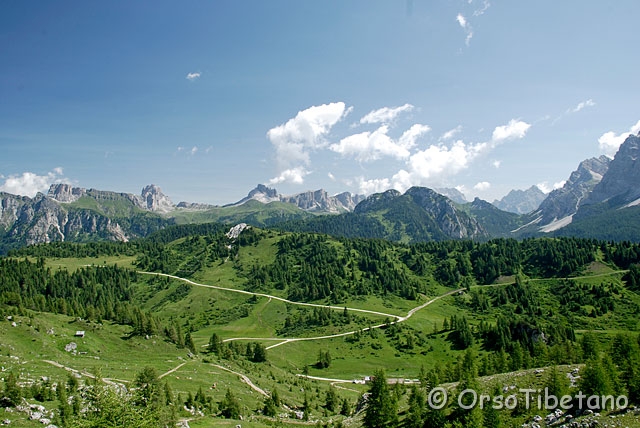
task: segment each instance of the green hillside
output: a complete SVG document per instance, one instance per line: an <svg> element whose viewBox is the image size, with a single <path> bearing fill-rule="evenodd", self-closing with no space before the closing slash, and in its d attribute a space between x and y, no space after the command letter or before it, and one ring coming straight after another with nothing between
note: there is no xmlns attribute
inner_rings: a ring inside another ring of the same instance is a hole
<svg viewBox="0 0 640 428"><path fill-rule="evenodd" d="M562 374L575 369L591 382L599 369L609 381L562 387L574 393L580 388L601 394L627 394L631 403L640 404L640 367L638 341L640 306L640 247L634 244L572 239L495 240L484 243L452 241L407 245L378 240L353 239L248 228L233 240L225 235L227 228L216 224L173 226L131 243L55 244L24 248L0 260L0 362L3 372L1 419L11 419L13 426L41 426L28 412L12 410L25 397L29 403L42 405L58 426L162 426L187 419L190 426L292 426L302 424L337 426L370 426L372 414L360 401L366 391L386 402L400 426L421 426L443 417L441 424L471 426L491 417L477 410L461 411L452 398L465 384L490 395L508 383L522 388L546 386L556 364ZM545 410L520 408L497 411L499 426L521 426ZM427 409L423 399L438 385L447 388L451 400L440 413ZM376 374L390 381L387 393L362 379ZM632 414L624 417L626 426L639 426ZM401 386L396 380L417 380Z"/></svg>

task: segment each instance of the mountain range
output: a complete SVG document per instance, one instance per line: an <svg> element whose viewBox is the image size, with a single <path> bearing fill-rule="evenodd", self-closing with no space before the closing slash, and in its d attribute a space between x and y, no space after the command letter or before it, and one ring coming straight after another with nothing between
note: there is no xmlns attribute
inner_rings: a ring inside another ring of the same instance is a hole
<svg viewBox="0 0 640 428"><path fill-rule="evenodd" d="M457 189L432 189L421 187L412 187L404 193L391 190L366 197L345 192L332 196L322 189L289 196L279 194L277 190L260 184L236 203L222 206L183 202L175 204L155 184L144 187L139 195L73 187L67 184L53 184L46 195L39 194L32 198L0 192L0 253L20 246L55 241L94 241L101 240L124 241L145 236L157 230L174 224L211 222L236 223L244 222L260 227L276 226L285 230L318 232L344 236L381 238L404 242L456 239L486 240L497 237L524 237L542 235L566 235L604 239L640 241L640 135L630 135L620 147L613 160L603 156L582 161L562 187L545 196L535 185L524 191L512 191L501 200L491 203L477 199L469 203Z"/></svg>

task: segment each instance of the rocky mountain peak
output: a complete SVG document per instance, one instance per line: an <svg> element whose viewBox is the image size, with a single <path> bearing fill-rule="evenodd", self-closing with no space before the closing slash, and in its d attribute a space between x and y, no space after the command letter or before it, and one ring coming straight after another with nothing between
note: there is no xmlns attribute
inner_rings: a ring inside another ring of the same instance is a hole
<svg viewBox="0 0 640 428"><path fill-rule="evenodd" d="M151 184L142 189L141 195L143 202L143 204L148 210L156 212L166 213L174 209L174 205L170 198L163 193L159 186Z"/></svg>
<svg viewBox="0 0 640 428"><path fill-rule="evenodd" d="M359 195L353 196L349 193L345 192L335 196L331 196L323 189L302 192L291 196L286 196L279 194L277 190L266 186L262 184L258 184L254 189L249 192L247 196L231 206L237 206L245 203L250 200L256 200L262 203L279 202L292 204L303 210L308 211L336 213L353 210L357 204L364 197Z"/></svg>
<svg viewBox="0 0 640 428"><path fill-rule="evenodd" d="M493 203L494 206L504 211L520 214L525 214L536 210L547 196L536 186L532 186L525 190L516 189L512 190L500 200L495 200Z"/></svg>
<svg viewBox="0 0 640 428"><path fill-rule="evenodd" d="M607 171L602 174L603 176L584 203L585 205L603 202L615 199L617 205L622 205L626 203L632 203L640 198L640 135L630 135L620 147L613 160L610 161Z"/></svg>
<svg viewBox="0 0 640 428"><path fill-rule="evenodd" d="M582 161L576 170L571 175L563 187L552 191L542 203L536 213L539 217L538 224L542 232L550 232L570 224L573 216L577 211L582 202L587 198L589 194L602 179L609 168L610 164L610 159L604 155L597 158L593 158Z"/></svg>
<svg viewBox="0 0 640 428"><path fill-rule="evenodd" d="M52 184L49 189L47 196L59 202L65 203L69 203L74 202L86 194L86 189L75 187L69 184L61 183L56 184Z"/></svg>

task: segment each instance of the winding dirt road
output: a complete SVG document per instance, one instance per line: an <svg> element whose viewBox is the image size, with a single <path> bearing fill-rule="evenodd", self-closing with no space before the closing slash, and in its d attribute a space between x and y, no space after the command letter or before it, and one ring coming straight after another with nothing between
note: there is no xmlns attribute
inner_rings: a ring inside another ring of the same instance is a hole
<svg viewBox="0 0 640 428"><path fill-rule="evenodd" d="M197 286L261 297L278 300L290 304L295 305L342 310L372 314L394 319L394 321L382 323L377 325L360 329L336 334L312 337L292 338L267 338L245 337L229 338L222 341L227 342L240 340L257 341L278 341L280 342L265 348L268 350L292 342L318 340L335 338L353 335L357 333L381 328L390 325L403 322L411 318L414 314L440 299L460 292L464 290L463 288L450 291L439 296L433 298L409 311L406 316L399 316L376 311L338 306L324 305L291 301L283 298L263 293L258 293L229 288L198 283L188 279L168 274L139 271L140 274L164 276L185 282Z"/></svg>

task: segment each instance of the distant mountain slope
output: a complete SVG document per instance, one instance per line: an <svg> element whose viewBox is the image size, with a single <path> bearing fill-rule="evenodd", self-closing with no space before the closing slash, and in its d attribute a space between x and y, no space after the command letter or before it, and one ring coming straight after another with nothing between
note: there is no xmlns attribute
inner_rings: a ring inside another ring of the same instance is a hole
<svg viewBox="0 0 640 428"><path fill-rule="evenodd" d="M175 207L169 198L161 192L160 187L152 184L143 188L140 196L127 193L120 193L111 191L107 191L74 187L68 184L52 184L47 195L50 198L62 203L82 207L87 204L89 208L95 209L109 215L121 215L133 212L134 209L137 209L161 213L166 213L172 211Z"/></svg>
<svg viewBox="0 0 640 428"><path fill-rule="evenodd" d="M540 205L538 209L529 215L530 225L524 228L525 232L532 233L536 231L548 233L561 228L571 223L573 217L581 203L601 180L609 167L610 159L603 155L598 158L592 158L581 162L576 170L570 176L562 188L552 191Z"/></svg>
<svg viewBox="0 0 640 428"><path fill-rule="evenodd" d="M277 227L287 230L298 231L311 231L349 237L383 238L399 242L442 241L452 239L485 239L489 236L482 226L471 216L446 197L430 189L422 187L413 187L403 194L393 189L382 193L373 194L357 205L353 212L336 216L323 216L308 220L285 223Z"/></svg>
<svg viewBox="0 0 640 428"><path fill-rule="evenodd" d="M39 194L33 198L18 196L0 192L0 253L5 253L8 249L26 245L57 241L73 241L77 242L105 240L126 241L132 238L143 236L168 225L173 224L173 220L164 218L156 214L139 208L129 198L113 192L103 192L101 202L86 195L80 196L73 202L61 203L50 197Z"/></svg>
<svg viewBox="0 0 640 428"><path fill-rule="evenodd" d="M240 206L252 200L258 201L262 203L281 202L291 204L303 210L318 213L329 213L334 214L353 211L356 205L365 198L361 195L353 195L347 191L331 197L325 190L321 189L314 191L306 191L295 195L287 196L279 194L276 189L270 188L260 183L258 186L250 191L247 196L235 203L228 206Z"/></svg>
<svg viewBox="0 0 640 428"><path fill-rule="evenodd" d="M547 196L536 186L532 186L525 190L512 190L505 196L502 199L493 201L493 205L501 210L518 214L526 214L536 210Z"/></svg>
<svg viewBox="0 0 640 428"><path fill-rule="evenodd" d="M433 190L437 191L436 192L450 199L454 202L460 204L464 204L470 202L466 198L464 194L455 188L438 188Z"/></svg>
<svg viewBox="0 0 640 428"><path fill-rule="evenodd" d="M468 210L469 214L482 226L491 237L513 237L513 231L521 227L524 223L524 217L518 214L501 210L488 202L475 197L474 201L462 207Z"/></svg>
<svg viewBox="0 0 640 428"><path fill-rule="evenodd" d="M209 207L205 209L180 209L173 211L170 215L178 224L195 223L215 222L228 223L247 223L254 226L261 227L268 227L282 222L313 217L314 215L303 210L294 205L277 201L265 203L251 199L240 205L231 205L220 207Z"/></svg>

